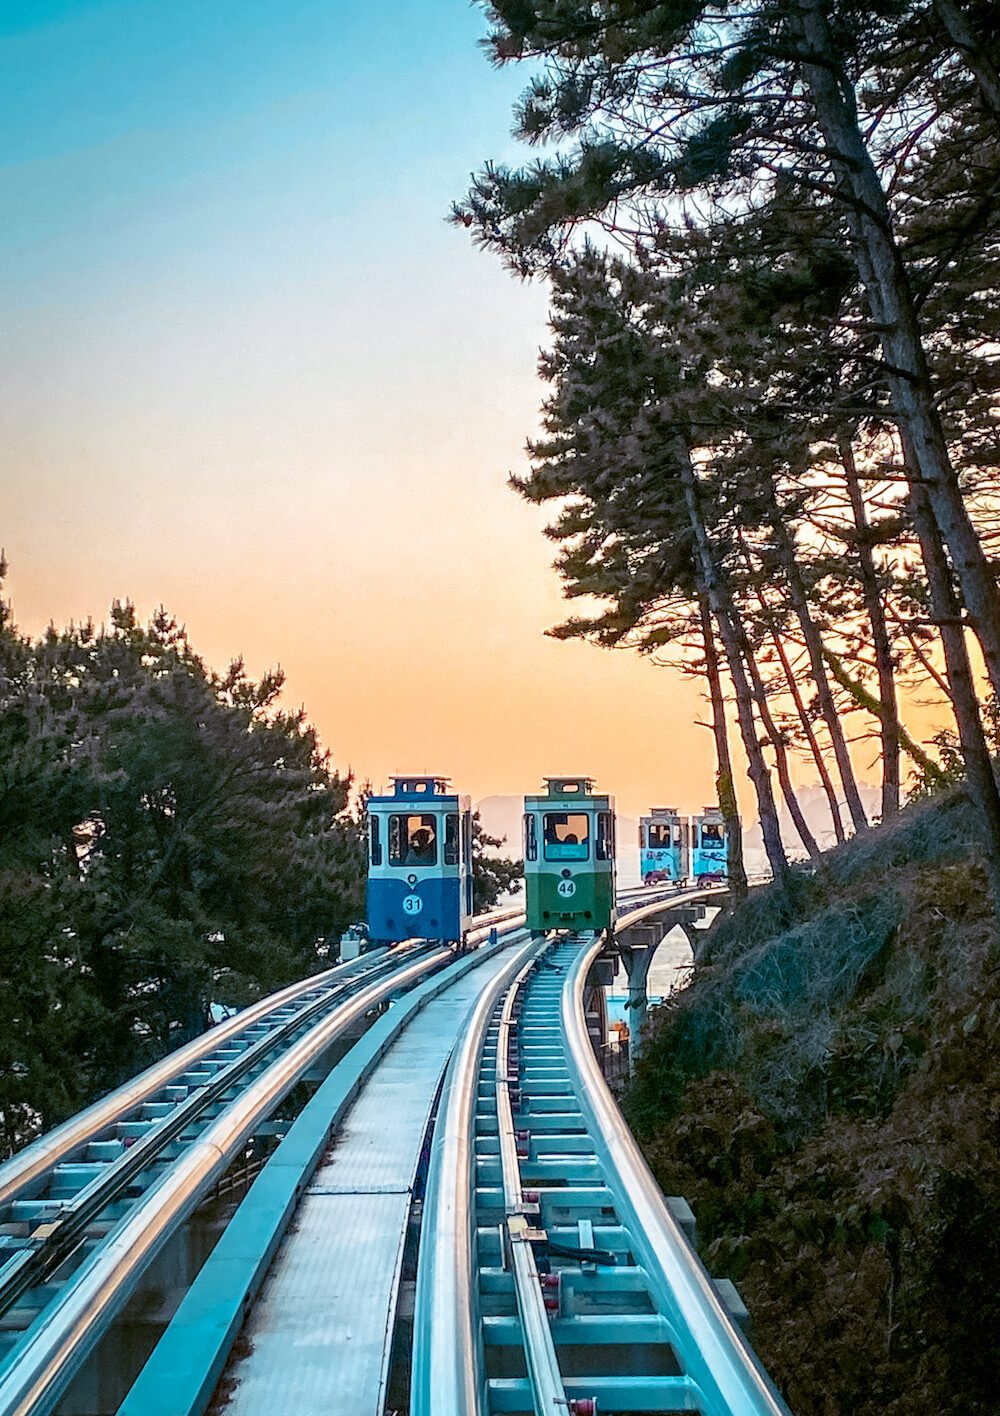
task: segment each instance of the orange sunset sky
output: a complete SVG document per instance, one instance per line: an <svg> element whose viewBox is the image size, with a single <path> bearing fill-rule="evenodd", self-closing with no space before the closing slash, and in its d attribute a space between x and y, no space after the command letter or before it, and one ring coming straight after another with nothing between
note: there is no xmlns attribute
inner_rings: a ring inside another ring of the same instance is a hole
<svg viewBox="0 0 1000 1416"><path fill-rule="evenodd" d="M542 632L565 613L539 514L505 488L506 472L521 469L542 392L534 366L545 337L545 289L516 283L444 218L484 157L519 157L509 134L511 101L528 76L492 71L477 48L483 17L458 0L382 4L147 3L43 0L6 10L1 78L4 207L0 406L8 591L23 629L105 614L112 597L130 597L146 615L162 602L187 625L196 648L216 667L241 653L254 673L280 662L290 703L303 702L338 764L380 784L392 770L439 770L475 796L531 790L545 772L588 771L632 814L660 801L696 809L713 797L711 745L696 687L630 654L547 640Z"/></svg>

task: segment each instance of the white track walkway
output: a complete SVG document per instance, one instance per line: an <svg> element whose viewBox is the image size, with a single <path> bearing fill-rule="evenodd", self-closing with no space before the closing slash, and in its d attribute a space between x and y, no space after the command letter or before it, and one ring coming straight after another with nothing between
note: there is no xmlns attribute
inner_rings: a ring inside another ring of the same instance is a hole
<svg viewBox="0 0 1000 1416"><path fill-rule="evenodd" d="M225 1376L226 1416L379 1416L383 1408L407 1220L422 1141L443 1071L477 995L512 958L513 945L485 961L428 1004L403 1031L364 1086L310 1183L249 1318Z"/></svg>

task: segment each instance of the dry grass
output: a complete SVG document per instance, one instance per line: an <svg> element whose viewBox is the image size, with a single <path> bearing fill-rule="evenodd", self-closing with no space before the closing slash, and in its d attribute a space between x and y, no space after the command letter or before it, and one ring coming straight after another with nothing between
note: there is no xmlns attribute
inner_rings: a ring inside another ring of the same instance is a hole
<svg viewBox="0 0 1000 1416"><path fill-rule="evenodd" d="M993 1345L1000 1303L1000 982L996 965L997 929L975 853L968 807L959 796L907 812L900 821L832 854L823 875L801 875L788 893L763 890L720 928L688 991L660 1012L647 1054L625 1102L664 1190L686 1194L696 1209L705 1255L713 1272L735 1278L750 1306L758 1350L800 1416L878 1416L954 1411L973 1416L1000 1411Z"/></svg>

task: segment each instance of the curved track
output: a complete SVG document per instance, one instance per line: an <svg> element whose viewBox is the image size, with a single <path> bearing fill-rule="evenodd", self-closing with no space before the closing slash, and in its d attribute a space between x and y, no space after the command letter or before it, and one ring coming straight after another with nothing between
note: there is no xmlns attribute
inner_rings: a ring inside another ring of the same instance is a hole
<svg viewBox="0 0 1000 1416"><path fill-rule="evenodd" d="M396 949L378 951L286 988L219 1025L26 1149L0 1170L0 1411L5 1415L50 1412L161 1250L238 1159L248 1143L288 1094L349 1031L363 1027L366 1017L452 960L450 950L423 940ZM504 919L518 919L509 911L485 917L473 936L479 942Z"/></svg>
<svg viewBox="0 0 1000 1416"><path fill-rule="evenodd" d="M462 955L420 941L362 958L285 990L200 1038L0 1168L0 1217L8 1251L0 1270L0 1416L116 1411L122 1416L195 1416L207 1409L219 1383L230 1416L265 1416L283 1404L297 1416L380 1416L410 1400L411 1416L701 1411L707 1416L789 1416L655 1184L601 1077L584 1014L586 976L602 945L595 937L531 939L515 911L502 911L477 921L478 951ZM136 1381L122 1375L116 1396L80 1396L78 1384L160 1255L302 1078L328 1067L332 1045L349 1033L354 1040L292 1123L178 1304ZM620 897L621 922L634 923L669 904L709 899L713 891L644 890Z"/></svg>
<svg viewBox="0 0 1000 1416"><path fill-rule="evenodd" d="M767 1378L665 1202L600 1075L583 1012L584 983L601 941L586 937L559 941L481 997L463 1042L450 1063L432 1157L417 1284L411 1416L456 1410L474 1416L503 1412L563 1416L567 1413L701 1411L707 1416L787 1416L787 1409Z"/></svg>

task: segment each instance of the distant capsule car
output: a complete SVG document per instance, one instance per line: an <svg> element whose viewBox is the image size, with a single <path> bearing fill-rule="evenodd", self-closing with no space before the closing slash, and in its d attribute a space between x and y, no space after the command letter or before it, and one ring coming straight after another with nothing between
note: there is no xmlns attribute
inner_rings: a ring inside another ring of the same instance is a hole
<svg viewBox="0 0 1000 1416"><path fill-rule="evenodd" d="M729 846L728 833L721 810L716 806L707 806L702 814L694 816L691 822L691 876L694 884L727 881L729 869Z"/></svg>
<svg viewBox="0 0 1000 1416"><path fill-rule="evenodd" d="M524 815L524 860L527 925L533 931L567 930L572 932L601 931L613 926L615 891L615 826L613 797L595 793L593 780L585 777L546 777L544 794L526 796Z"/></svg>
<svg viewBox="0 0 1000 1416"><path fill-rule="evenodd" d="M640 854L640 873L643 884L684 883L689 874L688 822L674 807L653 807L650 814L640 818L639 836Z"/></svg>
<svg viewBox="0 0 1000 1416"><path fill-rule="evenodd" d="M367 799L368 830L367 930L372 942L391 943L413 938L427 938L461 945L472 916L472 839L470 798L450 792L448 778L432 776L398 776L391 778L392 793Z"/></svg>
<svg viewBox="0 0 1000 1416"><path fill-rule="evenodd" d="M639 838L640 850L640 873L643 884L686 883L724 883L728 880L730 846L729 835L721 810L716 806L708 806L702 813L689 819L679 814L675 808L656 807L647 815L640 818Z"/></svg>

